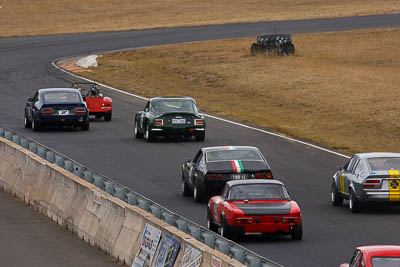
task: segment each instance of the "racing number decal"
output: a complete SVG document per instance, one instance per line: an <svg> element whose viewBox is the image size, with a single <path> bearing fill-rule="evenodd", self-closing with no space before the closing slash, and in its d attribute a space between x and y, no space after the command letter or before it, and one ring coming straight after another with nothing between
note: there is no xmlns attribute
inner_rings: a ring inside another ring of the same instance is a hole
<svg viewBox="0 0 400 267"><path fill-rule="evenodd" d="M398 179L390 179L389 182L389 201L400 201L400 180ZM388 171L390 178L400 178L400 174L398 170L388 170Z"/></svg>
<svg viewBox="0 0 400 267"><path fill-rule="evenodd" d="M343 172L340 176L339 181L340 179L340 188L343 193L345 193L344 179L344 175Z"/></svg>

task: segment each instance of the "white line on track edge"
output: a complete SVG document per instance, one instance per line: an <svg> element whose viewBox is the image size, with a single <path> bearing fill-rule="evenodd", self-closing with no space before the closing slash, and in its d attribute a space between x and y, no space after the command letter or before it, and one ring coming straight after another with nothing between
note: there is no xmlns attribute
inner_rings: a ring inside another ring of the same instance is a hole
<svg viewBox="0 0 400 267"><path fill-rule="evenodd" d="M326 152L349 159L350 157L341 153L324 148L319 146L286 136L276 133L268 131L233 121L208 114L204 114L204 116L214 119L242 127L260 132L266 134L270 135L291 141L297 143L317 149ZM144 100L148 100L148 98L138 95L121 90L98 82L90 79L79 76L56 65L57 60L58 61L62 59L55 59L51 64L56 68L61 71L70 75L86 81L91 82L97 83L102 86L114 91L134 97L140 99Z"/></svg>

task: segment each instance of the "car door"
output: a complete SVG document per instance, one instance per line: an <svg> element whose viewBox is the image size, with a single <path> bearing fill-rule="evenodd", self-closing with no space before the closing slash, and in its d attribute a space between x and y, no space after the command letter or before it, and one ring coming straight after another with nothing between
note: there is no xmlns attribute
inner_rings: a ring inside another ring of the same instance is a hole
<svg viewBox="0 0 400 267"><path fill-rule="evenodd" d="M360 160L358 157L354 157L354 159L349 166L348 170L344 173L344 189L346 194L349 195L350 195L350 191L349 191L351 183L356 180L357 176L355 172L356 169L360 162Z"/></svg>
<svg viewBox="0 0 400 267"><path fill-rule="evenodd" d="M193 182L194 174L194 167L199 159L199 158L202 153L201 148L195 155L193 159L192 160L188 160L184 169L184 173L186 178L187 176L187 181L190 187L193 188L194 184Z"/></svg>
<svg viewBox="0 0 400 267"><path fill-rule="evenodd" d="M189 176L191 180L192 183L194 184L197 179L200 181L203 181L204 179L203 175L204 173L205 163L204 159L203 152L201 149L199 153L197 156L194 160L192 166L191 172Z"/></svg>
<svg viewBox="0 0 400 267"><path fill-rule="evenodd" d="M27 115L30 121L32 121L34 117L34 113L35 114L39 111L40 107L39 102L39 94L37 91L33 97L34 98L28 99L27 106ZM29 101L30 100L32 101Z"/></svg>
<svg viewBox="0 0 400 267"><path fill-rule="evenodd" d="M345 195L349 195L349 178L351 178L351 170L354 165L355 162L358 157L357 157L354 155L343 168L339 174L338 176L339 176L337 180L337 187L340 192Z"/></svg>
<svg viewBox="0 0 400 267"><path fill-rule="evenodd" d="M213 209L213 220L215 223L220 225L221 223L221 215L224 210L224 206L223 204L228 197L229 191L229 186L227 185L225 185L221 193L221 196L216 198Z"/></svg>
<svg viewBox="0 0 400 267"><path fill-rule="evenodd" d="M140 111L138 115L138 119L139 121L138 126L138 130L142 133L146 132L145 131L145 122L146 114L148 113L150 106L150 101L148 101L143 111Z"/></svg>

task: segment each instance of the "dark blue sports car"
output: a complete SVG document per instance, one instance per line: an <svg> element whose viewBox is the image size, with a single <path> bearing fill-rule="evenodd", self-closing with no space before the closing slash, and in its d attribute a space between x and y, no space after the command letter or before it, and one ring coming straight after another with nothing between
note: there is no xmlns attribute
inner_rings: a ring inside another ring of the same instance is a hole
<svg viewBox="0 0 400 267"><path fill-rule="evenodd" d="M77 89L65 88L52 88L50 89L39 89L32 98L29 98L25 108L25 115L24 122L26 128L33 128L34 131L38 131L43 127L47 125L62 126L71 126L80 127L85 131L89 130L89 116L87 107L80 93Z"/></svg>

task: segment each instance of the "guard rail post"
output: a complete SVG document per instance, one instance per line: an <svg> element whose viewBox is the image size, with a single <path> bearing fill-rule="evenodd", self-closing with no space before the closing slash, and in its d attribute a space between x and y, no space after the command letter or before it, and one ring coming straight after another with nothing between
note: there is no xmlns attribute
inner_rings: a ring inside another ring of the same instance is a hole
<svg viewBox="0 0 400 267"><path fill-rule="evenodd" d="M137 199L136 194L135 194L131 192L129 192L128 194L127 192L128 204L136 206L137 204Z"/></svg>
<svg viewBox="0 0 400 267"><path fill-rule="evenodd" d="M55 154L54 152L49 150L49 151L46 152L46 160L50 162L51 163L55 163Z"/></svg>

